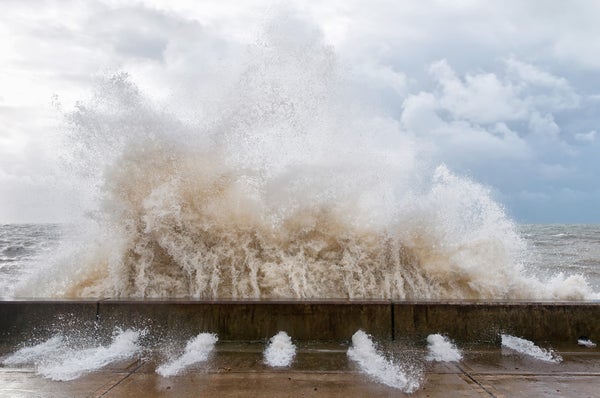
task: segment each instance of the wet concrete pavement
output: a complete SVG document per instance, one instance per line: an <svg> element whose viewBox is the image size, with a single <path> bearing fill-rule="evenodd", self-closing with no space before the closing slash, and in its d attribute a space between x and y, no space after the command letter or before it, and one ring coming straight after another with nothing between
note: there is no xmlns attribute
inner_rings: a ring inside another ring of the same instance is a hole
<svg viewBox="0 0 600 398"><path fill-rule="evenodd" d="M411 343L384 343L381 348L392 355L400 363L412 364L414 368L421 369L421 386L415 393L407 394L378 382L362 372L355 363L349 360L346 353L348 347L347 343L299 343L295 360L289 368L270 368L264 364L262 355L264 343L219 342L208 360L190 367L180 375L167 378L159 376L154 370L165 360L158 349L145 352L142 356L110 365L72 381L51 381L37 374L33 366L18 367L0 366L0 396L5 397L249 397L393 397L401 396L424 397L596 397L600 395L600 350L581 348L574 344L553 347L564 358L561 363L547 363L526 357L513 351L493 346L478 346L462 347L464 358L459 362L428 362L424 360L426 350ZM15 348L3 347L0 352L3 357Z"/></svg>

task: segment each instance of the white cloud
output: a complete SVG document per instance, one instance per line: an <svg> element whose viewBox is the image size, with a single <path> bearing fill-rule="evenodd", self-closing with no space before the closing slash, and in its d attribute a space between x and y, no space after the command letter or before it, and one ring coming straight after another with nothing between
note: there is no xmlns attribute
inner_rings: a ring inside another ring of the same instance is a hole
<svg viewBox="0 0 600 398"><path fill-rule="evenodd" d="M526 111L526 105L519 97L517 90L509 83L502 83L494 73L466 74L464 81L458 77L445 59L432 64L429 70L442 89L439 100L442 107L449 111L457 118L470 120L476 123L493 123L501 121L521 119Z"/></svg>
<svg viewBox="0 0 600 398"><path fill-rule="evenodd" d="M566 166L562 164L551 164L541 163L538 168L539 177L545 180L555 181L559 181L563 179L568 178L573 176L574 172L573 168Z"/></svg>
<svg viewBox="0 0 600 398"><path fill-rule="evenodd" d="M454 163L465 164L478 164L482 161L488 161L494 159L511 159L527 157L531 154L526 142L515 133L505 128L503 129L498 126L490 130L477 125L473 125L465 121L454 121L447 124L441 128L435 130L436 135L441 150L448 153L444 156L454 158Z"/></svg>
<svg viewBox="0 0 600 398"><path fill-rule="evenodd" d="M597 133L595 130L593 130L586 133L578 133L575 135L575 139L580 142L585 143L590 143L595 141Z"/></svg>
<svg viewBox="0 0 600 398"><path fill-rule="evenodd" d="M385 89L392 89L395 93L397 95L402 97L406 95L408 90L408 78L403 72L396 71L388 65L382 65L374 63L359 64L353 69L357 75L357 78L362 79L364 84L380 90Z"/></svg>
<svg viewBox="0 0 600 398"><path fill-rule="evenodd" d="M552 47L554 55L568 62L574 63L580 67L593 70L600 67L600 59L596 56L600 51L600 42L594 39L600 35L600 26L597 22L600 14L600 4L596 2L577 1L561 8L560 12L561 18L556 18L556 23L553 27L556 33L556 37L552 43Z"/></svg>
<svg viewBox="0 0 600 398"><path fill-rule="evenodd" d="M445 123L436 112L439 108L437 99L433 93L421 92L415 95L411 95L407 97L403 104L403 110L401 116L401 120L403 127L409 131L419 135L427 134L442 127Z"/></svg>
<svg viewBox="0 0 600 398"><path fill-rule="evenodd" d="M442 107L451 113L453 118L469 120L475 123L486 124L519 120L529 120L530 124L537 125L540 119L553 119L550 114L539 116L540 110L552 111L576 108L579 104L579 97L573 90L566 79L545 72L532 65L517 60L513 56L506 61L506 72L503 77L493 73L467 73L464 78L460 78L446 60L437 61L430 66L429 71L441 89L437 96ZM558 131L553 127L552 134Z"/></svg>
<svg viewBox="0 0 600 398"><path fill-rule="evenodd" d="M553 88L564 91L573 92L567 80L549 73L541 70L533 65L522 62L513 57L509 57L506 61L507 69L509 74L513 74L515 78L524 82L537 86Z"/></svg>
<svg viewBox="0 0 600 398"><path fill-rule="evenodd" d="M600 94L593 94L589 95L585 98L588 100L596 102L596 101L600 101Z"/></svg>
<svg viewBox="0 0 600 398"><path fill-rule="evenodd" d="M482 160L509 158L526 158L530 156L531 152L527 144L517 133L513 131L504 123L499 122L486 127L476 123L482 119L477 117L472 120L467 112L457 112L454 103L448 103L447 90L441 94L423 92L408 96L404 102L401 118L402 127L417 136L429 148L436 148L434 152L440 162L449 162L453 164L476 164ZM445 118L443 114L448 113L452 114L450 118ZM448 74L444 79L448 79L452 76ZM457 89L461 92L464 87ZM450 70L445 68L444 73Z"/></svg>
<svg viewBox="0 0 600 398"><path fill-rule="evenodd" d="M555 122L552 114L545 114L543 115L537 112L533 112L530 117L528 125L529 125L529 130L534 134L545 139L556 140L559 138L560 128Z"/></svg>
<svg viewBox="0 0 600 398"><path fill-rule="evenodd" d="M533 65L522 62L512 57L505 60L507 67L507 76L517 84L521 85L528 93L529 99L534 106L549 108L555 110L571 109L577 107L580 102L580 96L576 94L567 80L542 70Z"/></svg>

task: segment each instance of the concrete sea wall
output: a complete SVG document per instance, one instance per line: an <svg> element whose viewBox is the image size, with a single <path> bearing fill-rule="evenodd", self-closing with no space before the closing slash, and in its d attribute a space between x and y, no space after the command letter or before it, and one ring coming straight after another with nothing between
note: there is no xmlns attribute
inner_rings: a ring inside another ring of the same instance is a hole
<svg viewBox="0 0 600 398"><path fill-rule="evenodd" d="M220 340L263 340L284 329L294 340L348 340L356 330L361 329L379 339L421 339L432 333L442 333L458 341L483 342L497 342L499 332L508 333L536 341L571 342L581 336L600 341L600 302L511 302L489 301L485 302L467 301L350 301L344 300L288 301L222 300L212 301L156 300L124 300L102 299L78 301L40 301L34 300L0 301L0 342L7 343L37 336L42 336L71 328L102 330L111 330L115 327L147 327L156 332L185 337L204 331L218 333Z"/></svg>

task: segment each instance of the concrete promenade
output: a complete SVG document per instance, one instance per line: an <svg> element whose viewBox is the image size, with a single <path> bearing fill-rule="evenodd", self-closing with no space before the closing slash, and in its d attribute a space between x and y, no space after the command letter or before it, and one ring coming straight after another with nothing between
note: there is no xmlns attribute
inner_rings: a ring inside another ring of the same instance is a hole
<svg viewBox="0 0 600 398"><path fill-rule="evenodd" d="M51 381L37 374L33 365L17 366L0 365L0 397L196 397L393 397L406 395L372 379L349 360L346 353L353 333L360 328L371 334L383 350L398 360L421 370L421 387L409 397L600 397L600 349L578 347L577 337L586 336L596 343L600 343L600 302L514 302L434 301L405 302L324 300L314 301L239 301L131 300L41 301L17 301L0 301L0 357L4 357L32 338L42 339L58 332L95 333L104 344L115 327L143 327L162 339L149 345L142 355L101 368L72 381ZM165 359L161 341L176 341L180 347L200 332L211 332L219 335L219 342L208 361L194 365L177 377L163 378L154 371ZM267 339L281 330L287 331L299 349L291 368L271 369L263 363L262 353ZM562 363L544 363L500 347L500 332L530 339L542 347L551 347L563 357ZM426 335L439 332L450 337L464 353L464 360L454 363L434 363L426 361Z"/></svg>
<svg viewBox="0 0 600 398"><path fill-rule="evenodd" d="M420 366L424 370L421 387L413 394L406 394L373 380L359 370L357 366L346 357L347 346L339 344L299 345L296 359L290 368L282 369L269 368L263 363L262 352L264 345L256 343L242 344L220 342L207 362L194 365L181 375L164 378L155 373L159 359L151 355L113 364L75 380L62 382L49 380L37 375L32 367L0 367L0 397L253 397L403 397L598 397L600 382L600 350L575 347L559 347L564 362L557 364L540 362L497 347L479 347L463 348L464 359L456 363L427 362L422 359L425 351L400 347L392 348L398 358Z"/></svg>

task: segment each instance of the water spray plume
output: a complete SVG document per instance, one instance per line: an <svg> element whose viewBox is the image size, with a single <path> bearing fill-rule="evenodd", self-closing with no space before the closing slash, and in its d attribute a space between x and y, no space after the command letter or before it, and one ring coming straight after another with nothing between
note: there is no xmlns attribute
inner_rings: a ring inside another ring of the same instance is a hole
<svg viewBox="0 0 600 398"><path fill-rule="evenodd" d="M82 103L68 116L72 142L76 144L72 157L73 167L92 189L95 231L89 243L72 251L16 290L20 296L86 297L301 298L402 298L583 299L592 293L584 278L563 278L547 285L527 275L523 265L524 243L499 204L493 200L488 189L441 166L427 165L417 138L400 129L397 122L371 107L362 107L342 88L351 83L330 47L324 45L315 29L296 29L303 34L290 40L286 30L276 24L265 32L262 44L252 47L229 95L222 95L200 121L189 122L179 117L176 109L160 108L122 73L103 80L92 100Z"/></svg>

